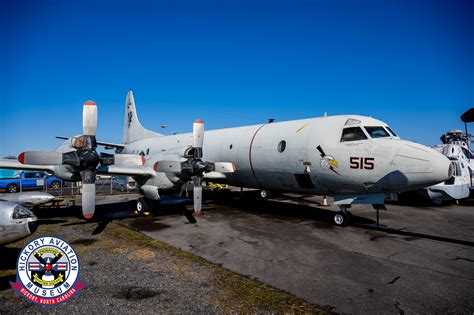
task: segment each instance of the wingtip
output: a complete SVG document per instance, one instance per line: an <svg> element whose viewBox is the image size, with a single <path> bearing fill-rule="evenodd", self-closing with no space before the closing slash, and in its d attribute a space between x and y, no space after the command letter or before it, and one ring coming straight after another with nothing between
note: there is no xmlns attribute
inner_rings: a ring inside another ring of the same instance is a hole
<svg viewBox="0 0 474 315"><path fill-rule="evenodd" d="M25 152L21 152L23 153L20 153L18 157L18 161L22 164L24 164L25 154Z"/></svg>
<svg viewBox="0 0 474 315"><path fill-rule="evenodd" d="M83 214L84 218L87 219L91 219L93 216L93 214Z"/></svg>
<svg viewBox="0 0 474 315"><path fill-rule="evenodd" d="M194 123L203 124L203 120L199 119L196 119L194 122Z"/></svg>

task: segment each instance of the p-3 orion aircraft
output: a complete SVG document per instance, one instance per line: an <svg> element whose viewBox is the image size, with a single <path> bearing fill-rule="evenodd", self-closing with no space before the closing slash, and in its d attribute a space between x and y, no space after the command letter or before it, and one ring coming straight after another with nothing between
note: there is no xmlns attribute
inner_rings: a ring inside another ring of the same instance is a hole
<svg viewBox="0 0 474 315"><path fill-rule="evenodd" d="M126 98L123 137L123 145L96 141L97 105L90 100L83 105L83 134L68 139L53 152L30 151L21 153L16 161L0 160L0 168L49 169L62 179L83 182L82 208L84 217L92 218L95 208L95 174L124 175L131 176L138 182L142 196L137 203L137 211L149 209L155 201L168 191L176 191L189 181L193 182L194 215L200 214L202 202L202 180L221 182L234 186L260 189L263 198L271 192L288 192L318 195L333 196L341 210L334 215L334 223L342 226L348 223L348 209L351 204L359 203L383 205L387 194L418 189L447 180L453 175L453 169L449 159L432 149L419 144L400 139L387 124L374 118L356 115L343 115L270 123L209 131L204 132L204 122L198 119L194 121L192 134L164 135L145 129L138 120L133 94L130 90ZM116 154L97 153L97 144L116 149Z"/></svg>

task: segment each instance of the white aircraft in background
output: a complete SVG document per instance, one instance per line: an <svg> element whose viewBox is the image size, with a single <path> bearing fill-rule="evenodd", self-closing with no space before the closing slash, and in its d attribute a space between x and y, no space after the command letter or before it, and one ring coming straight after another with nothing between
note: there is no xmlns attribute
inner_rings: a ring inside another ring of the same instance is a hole
<svg viewBox="0 0 474 315"><path fill-rule="evenodd" d="M445 156L425 146L400 139L384 122L369 117L354 115L346 115L315 118L223 129L204 132L204 123L200 120L195 120L192 133L166 136L145 129L138 120L133 94L130 90L126 98L123 137L123 144L96 142L97 106L92 100L85 103L83 109L83 135L69 138L54 152L44 152L32 151L21 153L18 158L20 163L4 160L0 161L0 167L50 170L64 180L83 180L82 212L86 218L91 218L95 208L95 173L132 176L140 186L140 192L144 195L137 201L137 210L143 211L152 205L151 201L160 199L160 193L179 190L188 180L194 182L194 214L200 214L202 201L202 180L206 179L235 186L261 189L262 197L271 191L333 196L341 210L334 215L336 225L346 225L348 221L348 208L351 204L360 203L382 205L386 194L417 189L448 180L453 174L452 164ZM97 145L115 148L119 154L98 154L96 150Z"/></svg>

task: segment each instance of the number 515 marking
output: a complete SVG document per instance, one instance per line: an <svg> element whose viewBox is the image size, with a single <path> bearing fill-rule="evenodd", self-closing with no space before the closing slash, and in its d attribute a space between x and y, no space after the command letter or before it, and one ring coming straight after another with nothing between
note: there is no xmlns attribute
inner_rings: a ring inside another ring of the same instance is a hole
<svg viewBox="0 0 474 315"><path fill-rule="evenodd" d="M375 159L370 157L350 157L350 168L353 169L360 169L373 170L374 168L374 163Z"/></svg>

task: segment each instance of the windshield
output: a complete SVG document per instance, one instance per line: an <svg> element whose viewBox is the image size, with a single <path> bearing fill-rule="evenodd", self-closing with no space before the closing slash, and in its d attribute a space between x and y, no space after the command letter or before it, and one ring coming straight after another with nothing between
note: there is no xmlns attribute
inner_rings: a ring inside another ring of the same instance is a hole
<svg viewBox="0 0 474 315"><path fill-rule="evenodd" d="M467 159L473 159L474 157L474 155L466 148L462 147L462 151L463 151Z"/></svg>
<svg viewBox="0 0 474 315"><path fill-rule="evenodd" d="M343 129L342 135L341 138L341 142L364 140L368 138L360 127L349 127L351 128L347 128Z"/></svg>
<svg viewBox="0 0 474 315"><path fill-rule="evenodd" d="M398 137L398 136L390 127L386 126L385 127L389 132L392 136Z"/></svg>
<svg viewBox="0 0 474 315"><path fill-rule="evenodd" d="M390 137L391 135L381 126L366 126L364 127L372 139L373 138L377 138Z"/></svg>

